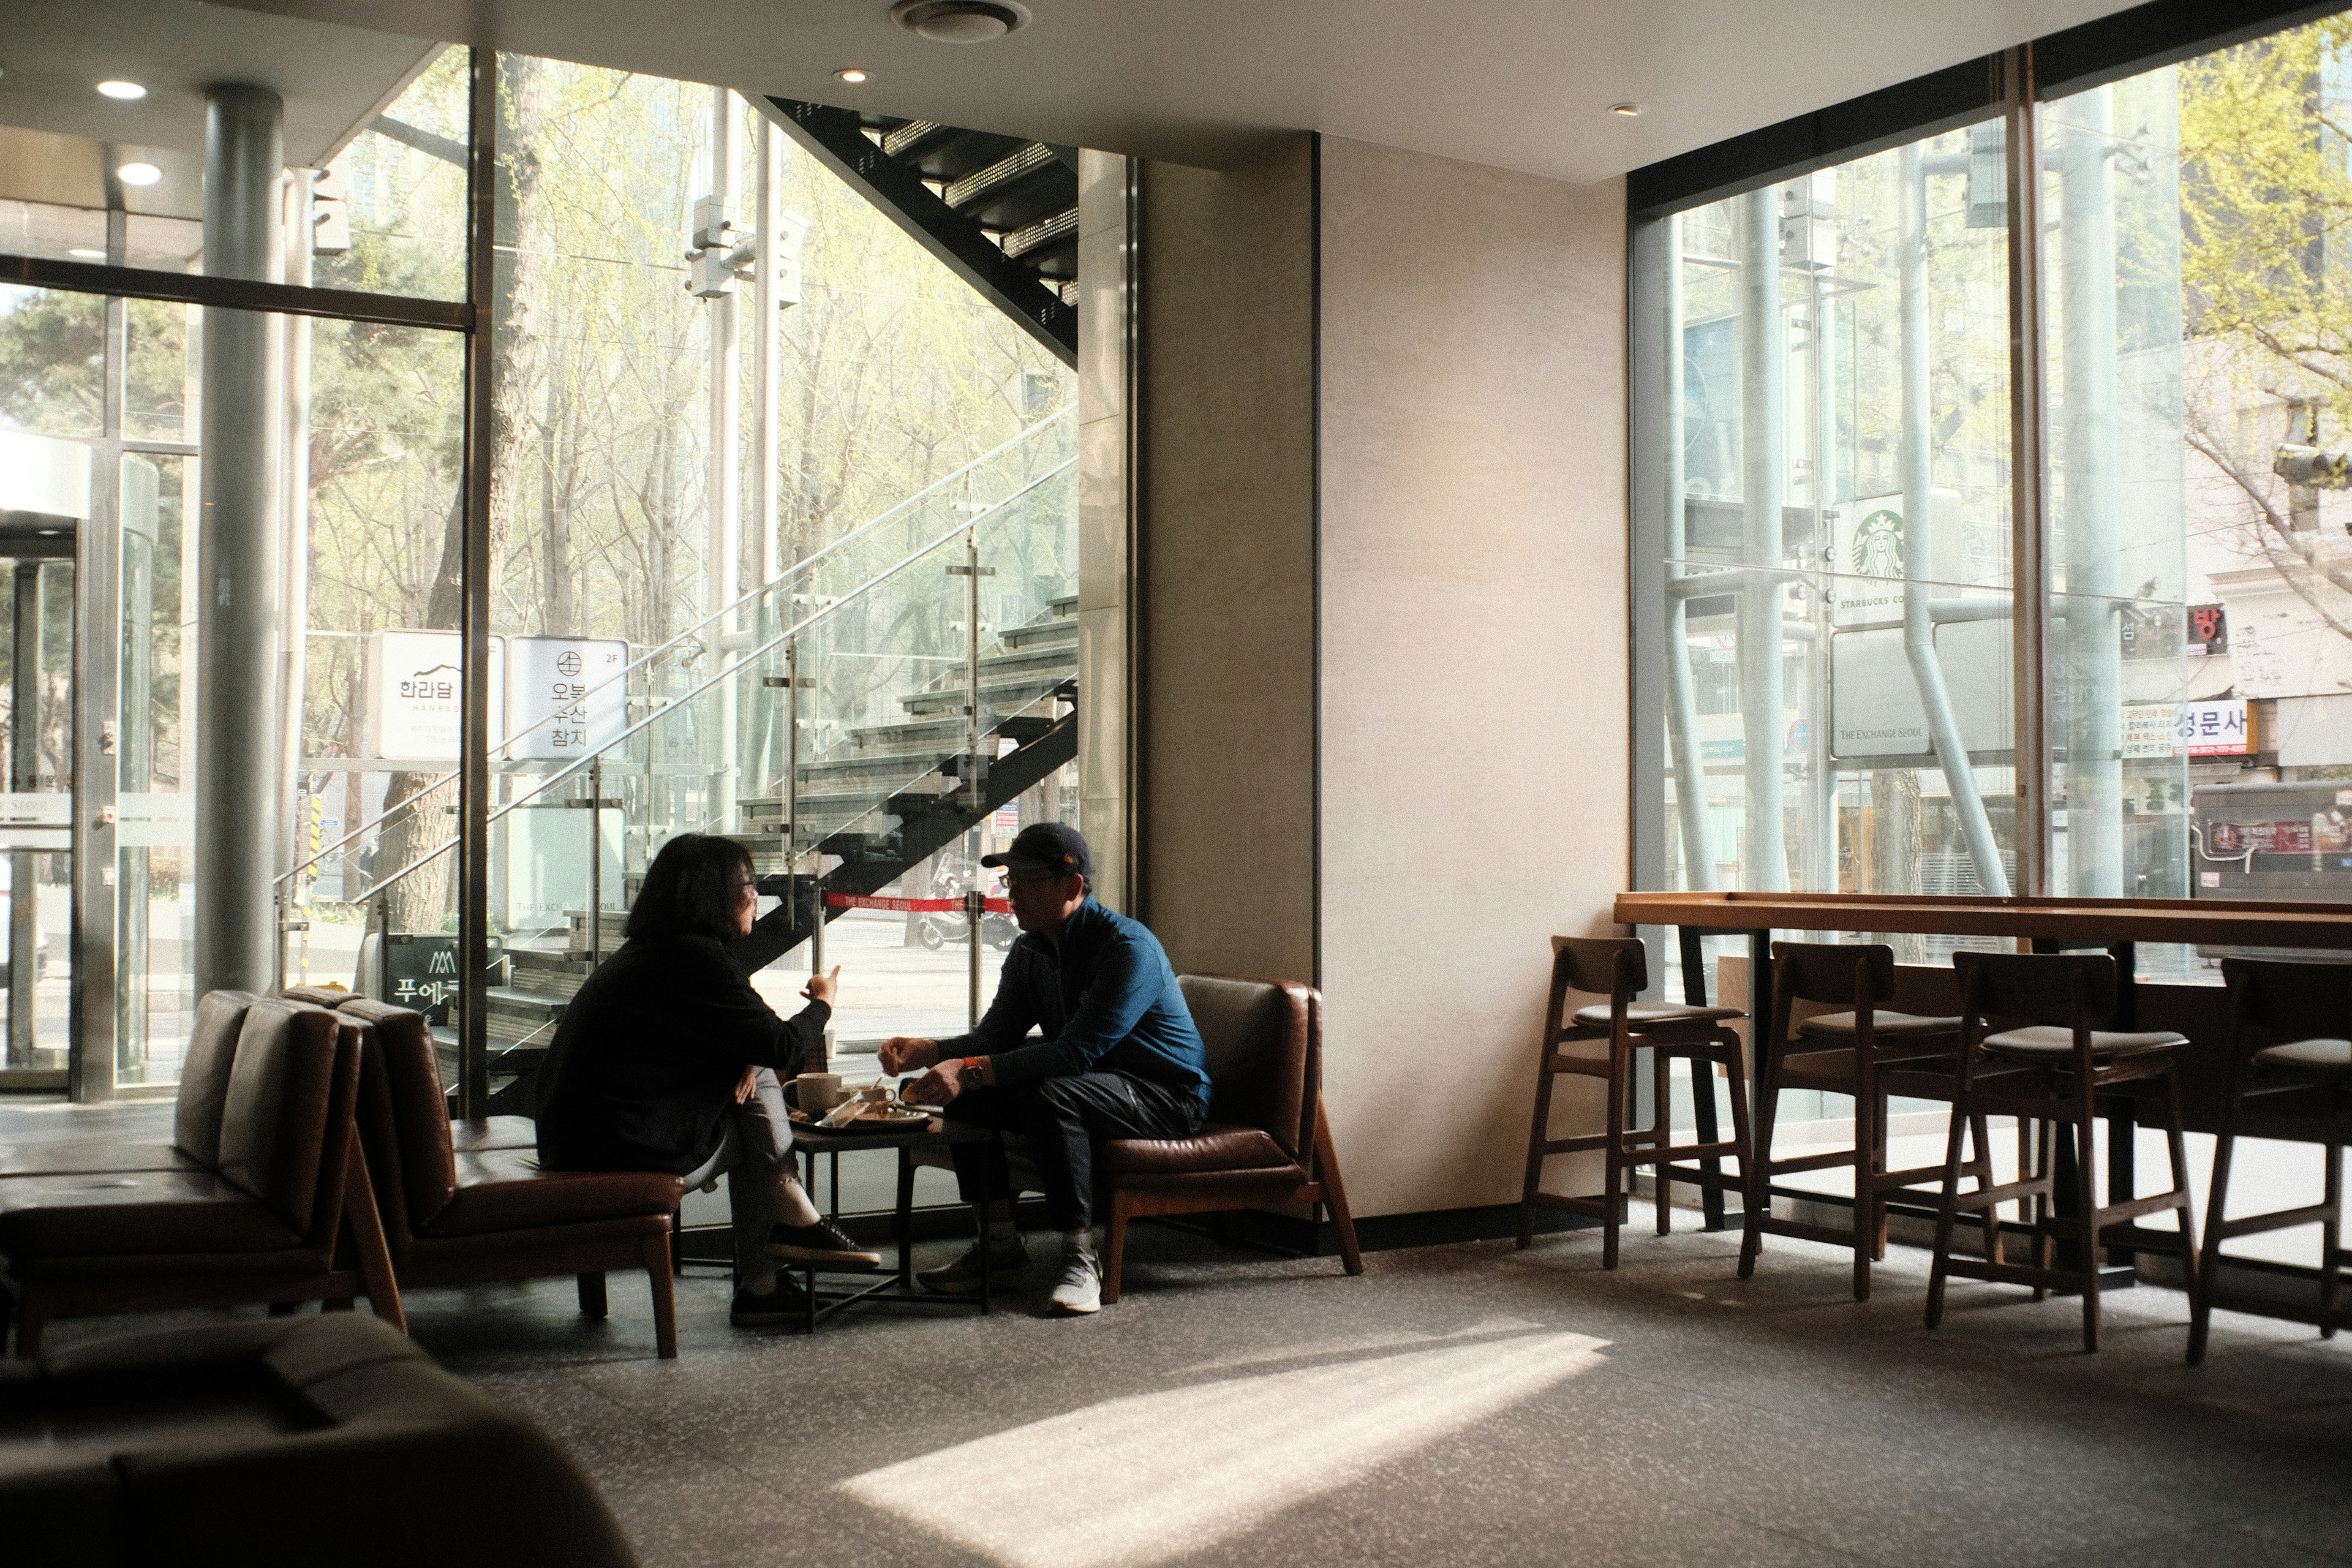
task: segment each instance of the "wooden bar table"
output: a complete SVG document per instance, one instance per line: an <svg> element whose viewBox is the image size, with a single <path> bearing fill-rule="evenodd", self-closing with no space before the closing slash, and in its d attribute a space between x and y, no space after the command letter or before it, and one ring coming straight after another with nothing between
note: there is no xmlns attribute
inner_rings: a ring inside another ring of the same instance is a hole
<svg viewBox="0 0 2352 1568"><path fill-rule="evenodd" d="M2099 947L2116 955L2122 982L2114 1028L2138 1027L2139 1004L2134 950L2139 942L2294 950L2320 954L2352 955L2352 905L2269 900L1733 892L1626 892L1616 898L1612 917L1623 926L1673 926L1678 931L1686 1003L1707 1005L1701 938L1707 934L1745 935L1750 955L1750 1029L1767 1029L1771 1014L1770 944L1777 931L1988 936L2029 944L2036 952ZM2109 1191L2128 1196L2136 1188L2131 1136L2109 1137ZM1713 1138L1712 1092L1696 1095L1699 1136ZM1706 1221L1711 1230L1724 1225L1719 1196L1709 1191ZM2226 1040L2209 1040L2207 1049L2226 1049ZM2127 1262L2129 1250L2118 1248L2110 1257Z"/></svg>

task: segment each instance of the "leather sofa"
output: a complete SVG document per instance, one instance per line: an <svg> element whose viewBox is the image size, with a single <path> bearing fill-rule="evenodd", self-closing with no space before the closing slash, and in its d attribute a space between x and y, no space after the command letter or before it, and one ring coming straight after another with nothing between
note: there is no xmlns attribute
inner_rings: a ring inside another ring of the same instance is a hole
<svg viewBox="0 0 2352 1568"><path fill-rule="evenodd" d="M262 1302L281 1308L310 1300L343 1303L364 1292L396 1327L402 1320L353 1127L362 1058L359 1028L331 1012L294 1001L216 994L204 998L168 1147L132 1138L110 1153L102 1133L19 1147L0 1183L0 1252L15 1300L19 1353L37 1352L46 1323L54 1317Z"/></svg>
<svg viewBox="0 0 2352 1568"><path fill-rule="evenodd" d="M221 1119L226 1106L230 1069L245 1018L256 998L245 992L215 991L197 1002L175 1098L85 1105L51 1101L0 1106L0 1177L134 1171L201 1170L216 1164Z"/></svg>
<svg viewBox="0 0 2352 1568"><path fill-rule="evenodd" d="M679 1177L656 1172L579 1173L541 1171L531 1148L457 1146L428 1022L421 1013L363 998L344 998L339 1016L362 1026L363 1065L358 1099L361 1137L394 1271L405 1289L508 1281L569 1274L578 1277L583 1310L604 1316L605 1270L643 1268L651 1286L659 1356L677 1356L671 1228L684 1192Z"/></svg>
<svg viewBox="0 0 2352 1568"><path fill-rule="evenodd" d="M529 1116L499 1115L472 1118L459 1118L452 1112L449 1117L453 1147L459 1156L487 1150L531 1150L536 1146L536 1124ZM356 994L341 987L300 986L285 988L283 995L338 1010L344 1003L359 999Z"/></svg>
<svg viewBox="0 0 2352 1568"><path fill-rule="evenodd" d="M48 1568L282 1568L326 1563L344 1568L628 1568L635 1560L611 1513L579 1470L533 1426L446 1373L388 1325L364 1317L337 1315L271 1321L243 1321L102 1341L0 1366L0 1546L10 1561Z"/></svg>

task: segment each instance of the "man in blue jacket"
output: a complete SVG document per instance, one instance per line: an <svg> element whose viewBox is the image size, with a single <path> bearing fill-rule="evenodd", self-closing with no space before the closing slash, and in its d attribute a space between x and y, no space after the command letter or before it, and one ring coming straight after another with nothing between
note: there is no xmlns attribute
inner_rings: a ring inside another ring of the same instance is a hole
<svg viewBox="0 0 2352 1568"><path fill-rule="evenodd" d="M895 1037L881 1047L881 1064L892 1074L929 1069L907 1092L918 1102L945 1106L948 1119L1024 1136L1042 1179L1049 1217L1063 1236L1063 1257L1051 1304L1064 1313L1097 1311L1100 1277L1091 1230L1094 1143L1100 1139L1174 1139L1197 1134L1205 1119L1211 1095L1203 1045L1160 943L1145 926L1104 907L1090 896L1094 860L1081 835L1066 826L1046 822L1023 829L1006 853L982 858L982 866L1004 868L1015 920L1024 933L1007 953L995 999L971 1033L945 1041ZM984 1270L1001 1277L1025 1269L1027 1259L1008 1198L991 1202L987 1235L953 1263L919 1276L928 1289L953 1295L978 1291ZM993 1138L953 1147L962 1193L972 1200L984 1172L991 1194L1011 1192L1002 1142Z"/></svg>

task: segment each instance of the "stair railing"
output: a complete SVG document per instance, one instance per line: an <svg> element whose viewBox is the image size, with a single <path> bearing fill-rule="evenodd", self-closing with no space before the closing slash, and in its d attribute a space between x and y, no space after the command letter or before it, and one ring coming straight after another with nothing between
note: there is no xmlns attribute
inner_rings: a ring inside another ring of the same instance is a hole
<svg viewBox="0 0 2352 1568"><path fill-rule="evenodd" d="M1074 418L1071 411L1064 410L1029 426L1011 438L898 502L832 542L790 564L773 579L752 589L625 664L624 668L584 689L574 701L583 706L618 682L624 683L666 656L693 645L692 651L700 652L702 633L756 602L771 598L924 501L940 497L987 464ZM289 894L299 877L417 805L457 778L454 768L439 775L415 794L318 849L273 879L284 928ZM493 742L492 752L503 752L561 716L553 711ZM1066 470L1071 464L1067 458L997 506L1033 491L1044 479Z"/></svg>
<svg viewBox="0 0 2352 1568"><path fill-rule="evenodd" d="M590 754L565 764L488 814L488 822L498 823L586 770L592 793L581 805L588 811L592 900L587 914L592 956L601 957L603 915L601 823L604 812L621 804L602 796L605 756L671 716L685 711L695 698L751 668L766 655L784 648L790 679L798 680L798 642L804 635L896 578L962 534L967 541L966 565L977 567L977 540L982 528L1055 479L1076 470L1076 457L1066 458L982 511L936 535L856 587L814 608L809 615L771 637L740 652L740 658L628 725ZM451 835L365 891L369 912L364 930L378 936L378 994L389 990L389 891L459 847L460 836ZM967 710L976 723L979 709L977 641L977 582L982 571L973 571L967 587L967 641L974 647L967 660ZM287 923L286 880L279 879L278 973L284 973ZM786 689L794 694L793 771L787 774L786 799L796 805L798 792L796 685ZM966 756L977 757L977 733L968 721ZM797 837L788 840L791 863L798 864ZM821 935L813 956L822 963ZM814 930L821 933L824 923L821 910Z"/></svg>

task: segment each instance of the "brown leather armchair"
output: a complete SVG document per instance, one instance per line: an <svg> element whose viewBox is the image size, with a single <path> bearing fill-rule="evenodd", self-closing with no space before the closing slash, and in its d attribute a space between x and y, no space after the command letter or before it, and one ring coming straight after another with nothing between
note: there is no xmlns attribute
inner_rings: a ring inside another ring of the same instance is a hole
<svg viewBox="0 0 2352 1568"><path fill-rule="evenodd" d="M201 1568L205 1565L331 1563L341 1568L626 1568L635 1561L618 1525L585 1477L531 1424L446 1372L383 1323L332 1315L275 1322L238 1321L115 1338L0 1366L0 1512L11 1561L53 1568Z"/></svg>
<svg viewBox="0 0 2352 1568"><path fill-rule="evenodd" d="M536 1123L527 1116L503 1115L472 1118L460 1118L450 1116L452 1146L458 1156L488 1150L530 1150L536 1147ZM341 1009L346 1002L363 999L341 987L298 986L286 988L282 994L332 1009Z"/></svg>
<svg viewBox="0 0 2352 1568"><path fill-rule="evenodd" d="M1109 1140L1097 1146L1096 1166L1107 1222L1103 1300L1114 1304L1120 1297L1127 1224L1135 1217L1296 1205L1328 1205L1338 1233L1346 1273L1358 1276L1364 1268L1320 1097L1320 993L1296 982L1208 975L1181 975L1178 980L1205 1045L1213 1095L1209 1120L1197 1136L1180 1140Z"/></svg>
<svg viewBox="0 0 2352 1568"><path fill-rule="evenodd" d="M359 1032L333 1013L280 998L247 1002L224 1083L215 1070L217 1047L194 1065L197 1091L183 1104L188 1119L163 1168L72 1171L0 1177L0 1251L16 1298L19 1352L33 1354L50 1318L177 1307L347 1300L365 1292L396 1328L402 1321L352 1131L361 1056ZM222 1087L216 1130L207 1113L213 1084ZM338 1268L337 1248L348 1236L350 1264Z"/></svg>
<svg viewBox="0 0 2352 1568"><path fill-rule="evenodd" d="M420 1013L361 997L342 1001L340 1015L363 1026L366 1039L359 1099L360 1131L394 1269L404 1287L453 1286L575 1274L583 1311L604 1315L605 1270L644 1268L651 1287L659 1356L677 1356L670 1217L682 1200L683 1184L677 1175L644 1172L585 1173L543 1171L530 1148L456 1149L429 1024Z"/></svg>

